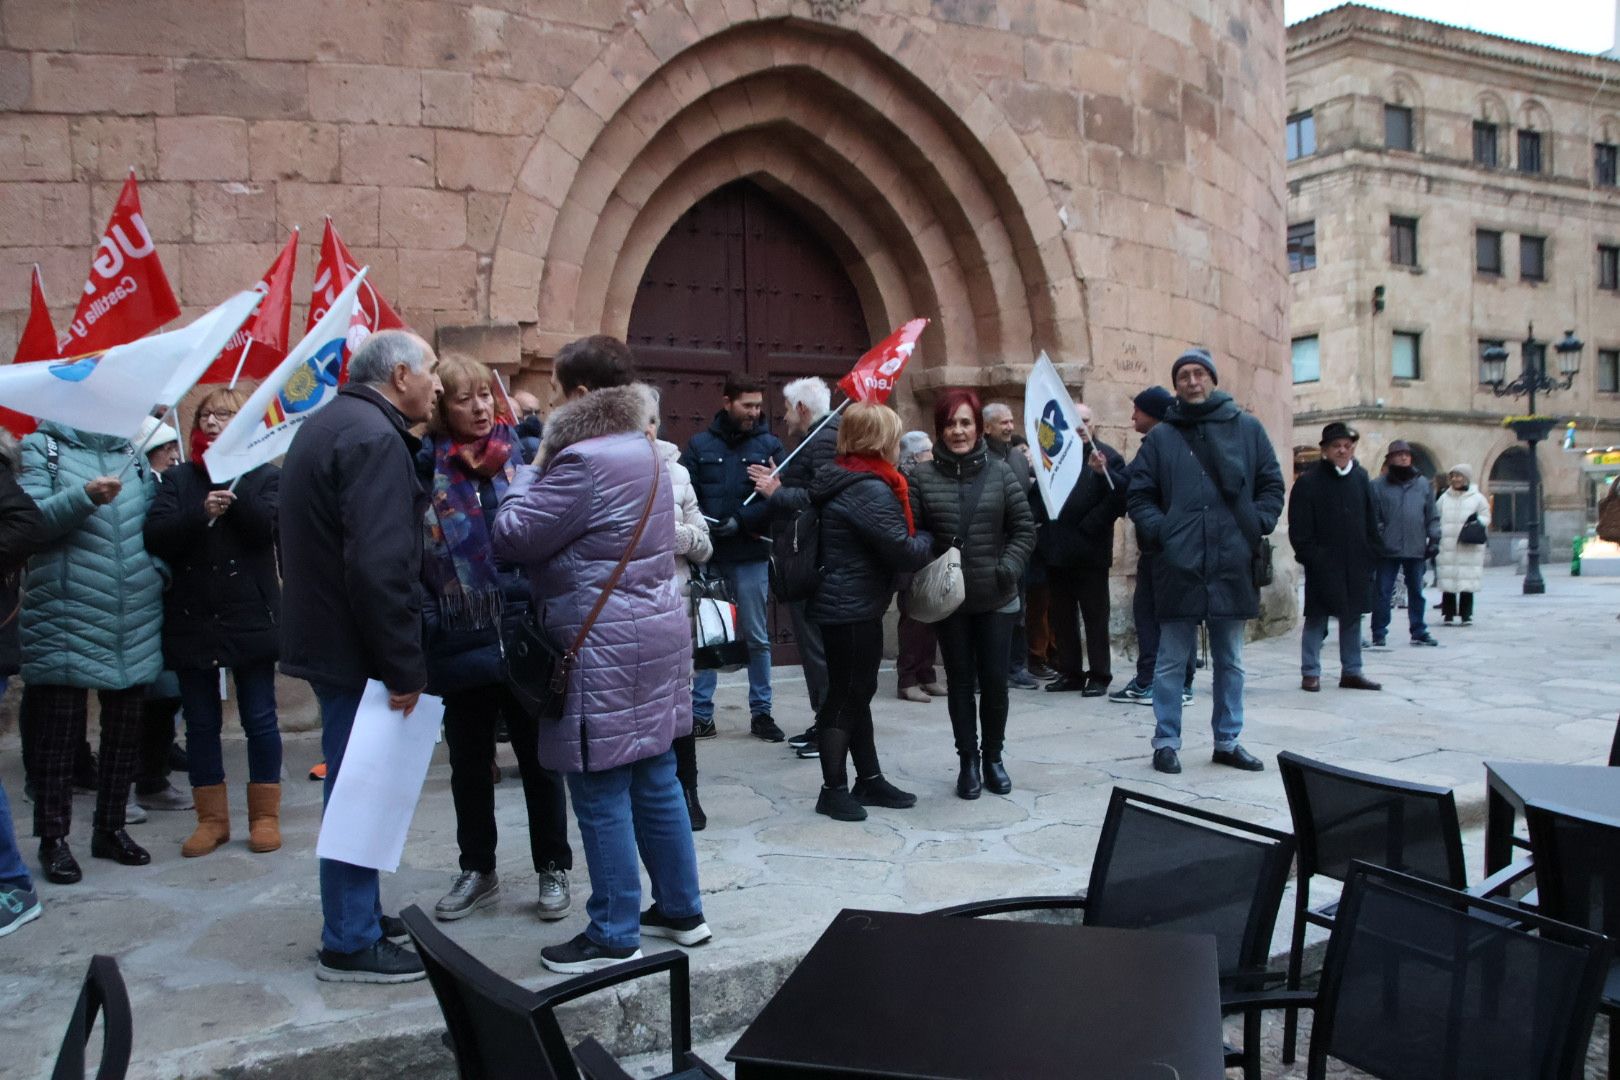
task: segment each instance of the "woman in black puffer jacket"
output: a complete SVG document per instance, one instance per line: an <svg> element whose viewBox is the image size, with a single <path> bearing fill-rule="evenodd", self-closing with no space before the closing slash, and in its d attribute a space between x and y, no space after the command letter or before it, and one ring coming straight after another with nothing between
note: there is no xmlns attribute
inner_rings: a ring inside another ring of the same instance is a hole
<svg viewBox="0 0 1620 1080"><path fill-rule="evenodd" d="M883 616L893 597L895 574L919 569L931 559L932 537L914 527L907 482L895 467L902 421L883 405L857 403L846 411L837 436L837 458L818 472L811 485L811 499L820 509L821 584L807 604L806 617L820 628L826 652L829 685L816 724L823 780L816 811L839 820L859 821L866 817L865 805L905 809L915 804L916 796L897 788L882 777L876 749L871 710L883 648ZM853 793L849 788L845 764L846 753L855 761L856 777Z"/></svg>
<svg viewBox="0 0 1620 1080"><path fill-rule="evenodd" d="M1035 545L1035 528L1029 500L1011 466L989 454L982 433L980 399L972 390L953 388L942 392L935 405L936 444L931 462L919 465L911 483L911 499L916 525L933 533L936 556L954 545L961 547L966 599L956 612L936 625L947 678L947 699L960 765L956 792L964 799L977 799L985 786L998 795L1012 790L1002 759L1007 716L1010 639L1019 606L1018 584Z"/></svg>

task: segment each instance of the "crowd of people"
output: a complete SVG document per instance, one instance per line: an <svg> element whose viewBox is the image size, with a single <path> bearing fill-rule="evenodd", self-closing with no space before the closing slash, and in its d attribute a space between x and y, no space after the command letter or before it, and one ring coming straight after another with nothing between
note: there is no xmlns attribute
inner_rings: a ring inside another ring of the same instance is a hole
<svg viewBox="0 0 1620 1080"><path fill-rule="evenodd" d="M1052 513L1010 409L962 387L933 396L933 432L909 431L886 404L833 404L824 381L802 378L784 387L786 447L770 429L762 380L731 375L713 421L683 448L659 438L659 402L622 341L598 335L568 344L555 357L550 417L522 390L507 401L490 369L470 359L438 359L422 338L384 330L357 347L337 397L303 423L281 466L263 465L227 486L210 482L207 450L247 398L216 388L195 405L182 461L175 429L154 419L137 444L47 423L17 446L0 442L0 605L13 611L0 633L0 674L22 673L24 761L42 875L65 886L82 877L68 842L74 785L95 787L90 855L134 866L151 860L125 827L141 808L196 811L181 855L202 858L231 840L231 799L221 746L223 673L229 671L247 750L247 848L258 854L280 849L281 747L275 693L276 671L309 682L319 706L326 796L337 782L365 684L382 682L391 708L409 715L424 692L442 698L459 864L433 914L450 921L497 903L496 742L509 739L523 789L539 919L572 913L570 805L590 879L584 931L540 953L548 969L580 973L636 956L645 935L693 946L707 940L693 835L708 823L698 796L698 741L717 736L714 670L694 671L690 578L718 579L733 601L746 663L750 735L820 764L815 812L843 822L918 801L884 774L873 717L889 607L899 599L898 696L919 705L944 697L959 767L954 792L966 801L1013 790L1006 759L1011 690L1041 690L1152 706L1152 768L1177 773L1202 632L1211 662L1212 761L1249 772L1265 766L1242 746L1245 623L1257 617L1286 486L1264 427L1219 387L1215 357L1193 348L1173 361L1170 388L1148 386L1133 399L1134 460L1095 438L1091 407L1078 401L1084 470ZM1301 688L1320 690L1320 646L1338 619L1342 688L1379 690L1362 672L1361 617L1372 611L1372 646L1385 644L1396 577L1406 575L1411 641L1429 646L1422 590L1427 559L1436 559L1445 622L1471 622L1490 508L1460 464L1436 501L1399 441L1375 480L1355 460L1356 432L1334 423L1288 502L1289 536L1306 576ZM399 919L384 913L377 870L324 858L319 869L323 924L316 976L328 981L399 982L424 977ZM769 619L774 535L808 512L819 528L817 588L789 606L815 723L789 739L774 719ZM510 644L535 626L565 658L560 718L541 720L513 682ZM1120 520L1135 528L1134 674L1114 689L1110 584ZM38 916L41 907L0 790L0 936ZM907 583L953 552L960 569L960 602L943 614L919 611ZM100 697L100 754L85 743L88 691ZM190 797L166 780L174 756L183 757ZM185 750L174 744L175 715L184 715ZM653 894L642 908L642 868Z"/></svg>

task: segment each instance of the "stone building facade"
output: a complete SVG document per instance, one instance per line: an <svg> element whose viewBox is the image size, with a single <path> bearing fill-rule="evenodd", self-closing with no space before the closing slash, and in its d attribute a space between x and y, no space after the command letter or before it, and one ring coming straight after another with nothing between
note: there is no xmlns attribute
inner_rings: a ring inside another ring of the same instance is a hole
<svg viewBox="0 0 1620 1080"><path fill-rule="evenodd" d="M1471 464L1495 509L1493 549L1504 556L1529 522L1525 453L1501 419L1528 412L1525 399L1496 396L1480 369L1483 348L1504 343L1509 380L1520 371L1522 344L1533 326L1550 375L1558 376L1556 344L1570 328L1586 345L1572 387L1537 399L1537 412L1560 418L1550 442L1539 449L1551 558L1568 557L1570 537L1584 532L1599 484L1617 470L1599 451L1620 441L1620 194L1614 165L1620 137L1620 62L1523 43L1348 4L1288 28L1286 141L1296 450L1301 461L1314 455L1322 424L1345 419L1362 432L1359 456L1375 473L1391 439L1413 442L1421 465L1443 470L1458 462ZM1562 450L1565 422L1575 422L1574 450Z"/></svg>

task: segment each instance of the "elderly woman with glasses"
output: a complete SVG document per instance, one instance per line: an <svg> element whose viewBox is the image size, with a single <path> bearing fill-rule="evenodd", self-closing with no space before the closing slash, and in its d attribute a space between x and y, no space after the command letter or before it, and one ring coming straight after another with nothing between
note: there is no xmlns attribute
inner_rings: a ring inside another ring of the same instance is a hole
<svg viewBox="0 0 1620 1080"><path fill-rule="evenodd" d="M247 737L249 850L265 854L281 847L279 820L282 749L275 696L275 665L278 658L281 596L275 549L280 470L269 464L253 469L229 485L213 483L206 466L206 452L247 399L241 391L219 388L208 393L195 408L190 437L190 460L163 472L144 527L147 549L170 564L173 579L164 597L163 644L165 667L178 675L186 727L189 773L198 825L180 849L186 858L209 854L230 839L228 799L220 737L223 721L220 680L223 669L232 671L240 723Z"/></svg>

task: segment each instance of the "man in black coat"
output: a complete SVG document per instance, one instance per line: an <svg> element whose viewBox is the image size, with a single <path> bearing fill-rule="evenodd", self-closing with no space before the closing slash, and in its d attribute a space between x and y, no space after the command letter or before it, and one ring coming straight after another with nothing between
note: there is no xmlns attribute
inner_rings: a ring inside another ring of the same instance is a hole
<svg viewBox="0 0 1620 1080"><path fill-rule="evenodd" d="M351 357L347 386L300 426L283 463L279 527L284 578L281 671L309 681L320 704L327 797L336 779L366 681L376 679L387 687L390 707L409 715L428 680L422 648L420 577L426 495L417 479L414 456L419 444L407 428L430 417L439 382L432 372L436 359L426 341L405 331L382 331L368 336ZM391 940L404 934L399 920L381 916L378 871L323 858L319 867L324 922L317 977L325 981L395 983L425 977L420 959Z"/></svg>
<svg viewBox="0 0 1620 1080"><path fill-rule="evenodd" d="M1058 655L1058 678L1046 686L1048 692L1079 691L1085 697L1104 696L1111 679L1109 570L1112 566L1115 524L1124 513L1128 478L1123 457L1112 447L1095 440L1085 446L1087 464L1054 521L1049 519L1044 498L1033 499L1038 530L1036 552L1046 566L1049 595L1048 616ZM1076 402L1076 410L1088 433L1094 431L1091 407Z"/></svg>
<svg viewBox="0 0 1620 1080"><path fill-rule="evenodd" d="M1177 396L1164 421L1147 434L1133 467L1127 503L1144 549L1153 551L1154 595L1162 633L1152 696L1156 722L1153 765L1160 772L1178 773L1184 670L1195 646L1199 622L1207 624L1214 671L1213 714L1214 762L1249 771L1263 771L1264 764L1237 743L1243 721L1242 649L1246 622L1260 614L1255 570L1264 537L1272 531L1283 509L1285 488L1273 448L1261 422L1239 408L1228 394L1218 391L1215 364L1208 350L1194 347L1177 358L1171 372Z"/></svg>
<svg viewBox="0 0 1620 1080"><path fill-rule="evenodd" d="M1302 639L1302 689L1310 693L1320 691L1320 654L1331 617L1339 621L1340 687L1376 691L1382 687L1362 675L1361 616L1372 609L1373 580L1382 547L1376 510L1367 473L1353 458L1359 435L1340 421L1325 426L1321 439L1322 459L1299 477L1288 504L1289 536L1298 562L1305 568L1305 615Z"/></svg>

